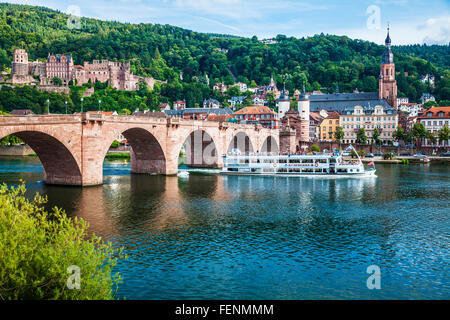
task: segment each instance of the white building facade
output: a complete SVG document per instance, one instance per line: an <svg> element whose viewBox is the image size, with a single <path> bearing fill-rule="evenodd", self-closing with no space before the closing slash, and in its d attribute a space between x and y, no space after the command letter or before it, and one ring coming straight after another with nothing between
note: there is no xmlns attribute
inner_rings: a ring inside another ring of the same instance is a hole
<svg viewBox="0 0 450 320"><path fill-rule="evenodd" d="M398 125L398 115L395 109L389 108L384 108L382 105L378 105L370 109L365 109L361 106L356 106L351 110L344 110L340 116L340 124L343 128L344 132L344 136L343 143L355 143L357 138L357 132L360 128L364 128L368 139L367 142L371 144L374 129L377 127L381 134L378 138L380 140L385 144L393 142L392 134L396 129Z"/></svg>
<svg viewBox="0 0 450 320"><path fill-rule="evenodd" d="M423 124L426 130L427 130L433 134L438 138L438 133L441 128L445 125L450 126L450 106L445 107L433 107L423 112L417 119L417 121ZM450 147L450 140L444 141L439 141L439 138L437 142L433 144L426 138L423 144L425 146L437 146Z"/></svg>

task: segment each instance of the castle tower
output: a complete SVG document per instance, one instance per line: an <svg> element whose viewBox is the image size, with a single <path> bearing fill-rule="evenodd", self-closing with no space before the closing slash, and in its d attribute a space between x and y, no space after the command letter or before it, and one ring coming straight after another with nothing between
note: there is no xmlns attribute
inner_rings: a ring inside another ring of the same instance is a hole
<svg viewBox="0 0 450 320"><path fill-rule="evenodd" d="M299 96L298 105L298 110L300 117L301 132L300 135L300 141L309 141L310 137L309 136L310 112L310 102L309 97L306 92L304 87L303 89L303 93Z"/></svg>
<svg viewBox="0 0 450 320"><path fill-rule="evenodd" d="M385 49L382 55L382 61L380 70L379 81L379 99L386 99L389 105L397 109L397 84L395 78L395 68L394 57L391 48L391 40L389 34L389 26L387 36L385 42Z"/></svg>
<svg viewBox="0 0 450 320"><path fill-rule="evenodd" d="M286 93L284 89L280 97L276 102L278 110L278 119L281 119L290 108L290 101L289 97Z"/></svg>
<svg viewBox="0 0 450 320"><path fill-rule="evenodd" d="M12 67L12 74L21 75L26 75L29 73L28 70L28 57L27 52L23 49L15 49L13 56Z"/></svg>

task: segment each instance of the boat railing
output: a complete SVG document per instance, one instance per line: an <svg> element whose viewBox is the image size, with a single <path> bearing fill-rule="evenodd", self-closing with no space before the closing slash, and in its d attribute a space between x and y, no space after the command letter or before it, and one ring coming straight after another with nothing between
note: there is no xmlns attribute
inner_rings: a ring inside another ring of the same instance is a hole
<svg viewBox="0 0 450 320"><path fill-rule="evenodd" d="M250 152L244 153L228 152L225 156L232 156L236 157L236 156L240 157L257 156L309 156L332 156L336 157L341 156L341 154L333 152L319 153L292 153L270 152Z"/></svg>

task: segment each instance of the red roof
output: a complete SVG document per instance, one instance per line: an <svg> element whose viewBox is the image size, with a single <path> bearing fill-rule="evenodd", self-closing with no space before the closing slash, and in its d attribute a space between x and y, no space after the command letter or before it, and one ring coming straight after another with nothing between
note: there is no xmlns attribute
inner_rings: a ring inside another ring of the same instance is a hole
<svg viewBox="0 0 450 320"><path fill-rule="evenodd" d="M225 122L232 118L232 115L225 115L209 114L206 119L207 121L224 122Z"/></svg>
<svg viewBox="0 0 450 320"><path fill-rule="evenodd" d="M266 106L252 106L248 107L245 107L233 113L238 115L241 114L277 114L272 109Z"/></svg>
<svg viewBox="0 0 450 320"><path fill-rule="evenodd" d="M327 111L328 116L324 119L339 119L340 115L337 111Z"/></svg>
<svg viewBox="0 0 450 320"><path fill-rule="evenodd" d="M421 119L440 118L450 118L450 106L444 106L440 107L433 107L420 113L418 118ZM437 115L441 113L441 112L443 113L442 116ZM431 117L430 115L431 113Z"/></svg>
<svg viewBox="0 0 450 320"><path fill-rule="evenodd" d="M101 114L99 113L106 115L113 115L114 112L112 111L87 111L87 113L97 114Z"/></svg>

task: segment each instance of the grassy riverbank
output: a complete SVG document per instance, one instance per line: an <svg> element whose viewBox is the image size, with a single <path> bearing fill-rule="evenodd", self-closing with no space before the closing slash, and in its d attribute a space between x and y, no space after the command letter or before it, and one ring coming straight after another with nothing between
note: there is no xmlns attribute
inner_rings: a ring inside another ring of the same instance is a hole
<svg viewBox="0 0 450 320"><path fill-rule="evenodd" d="M116 152L118 153L108 153L105 157L105 159L111 160L120 159L130 159L130 153L120 153Z"/></svg>

